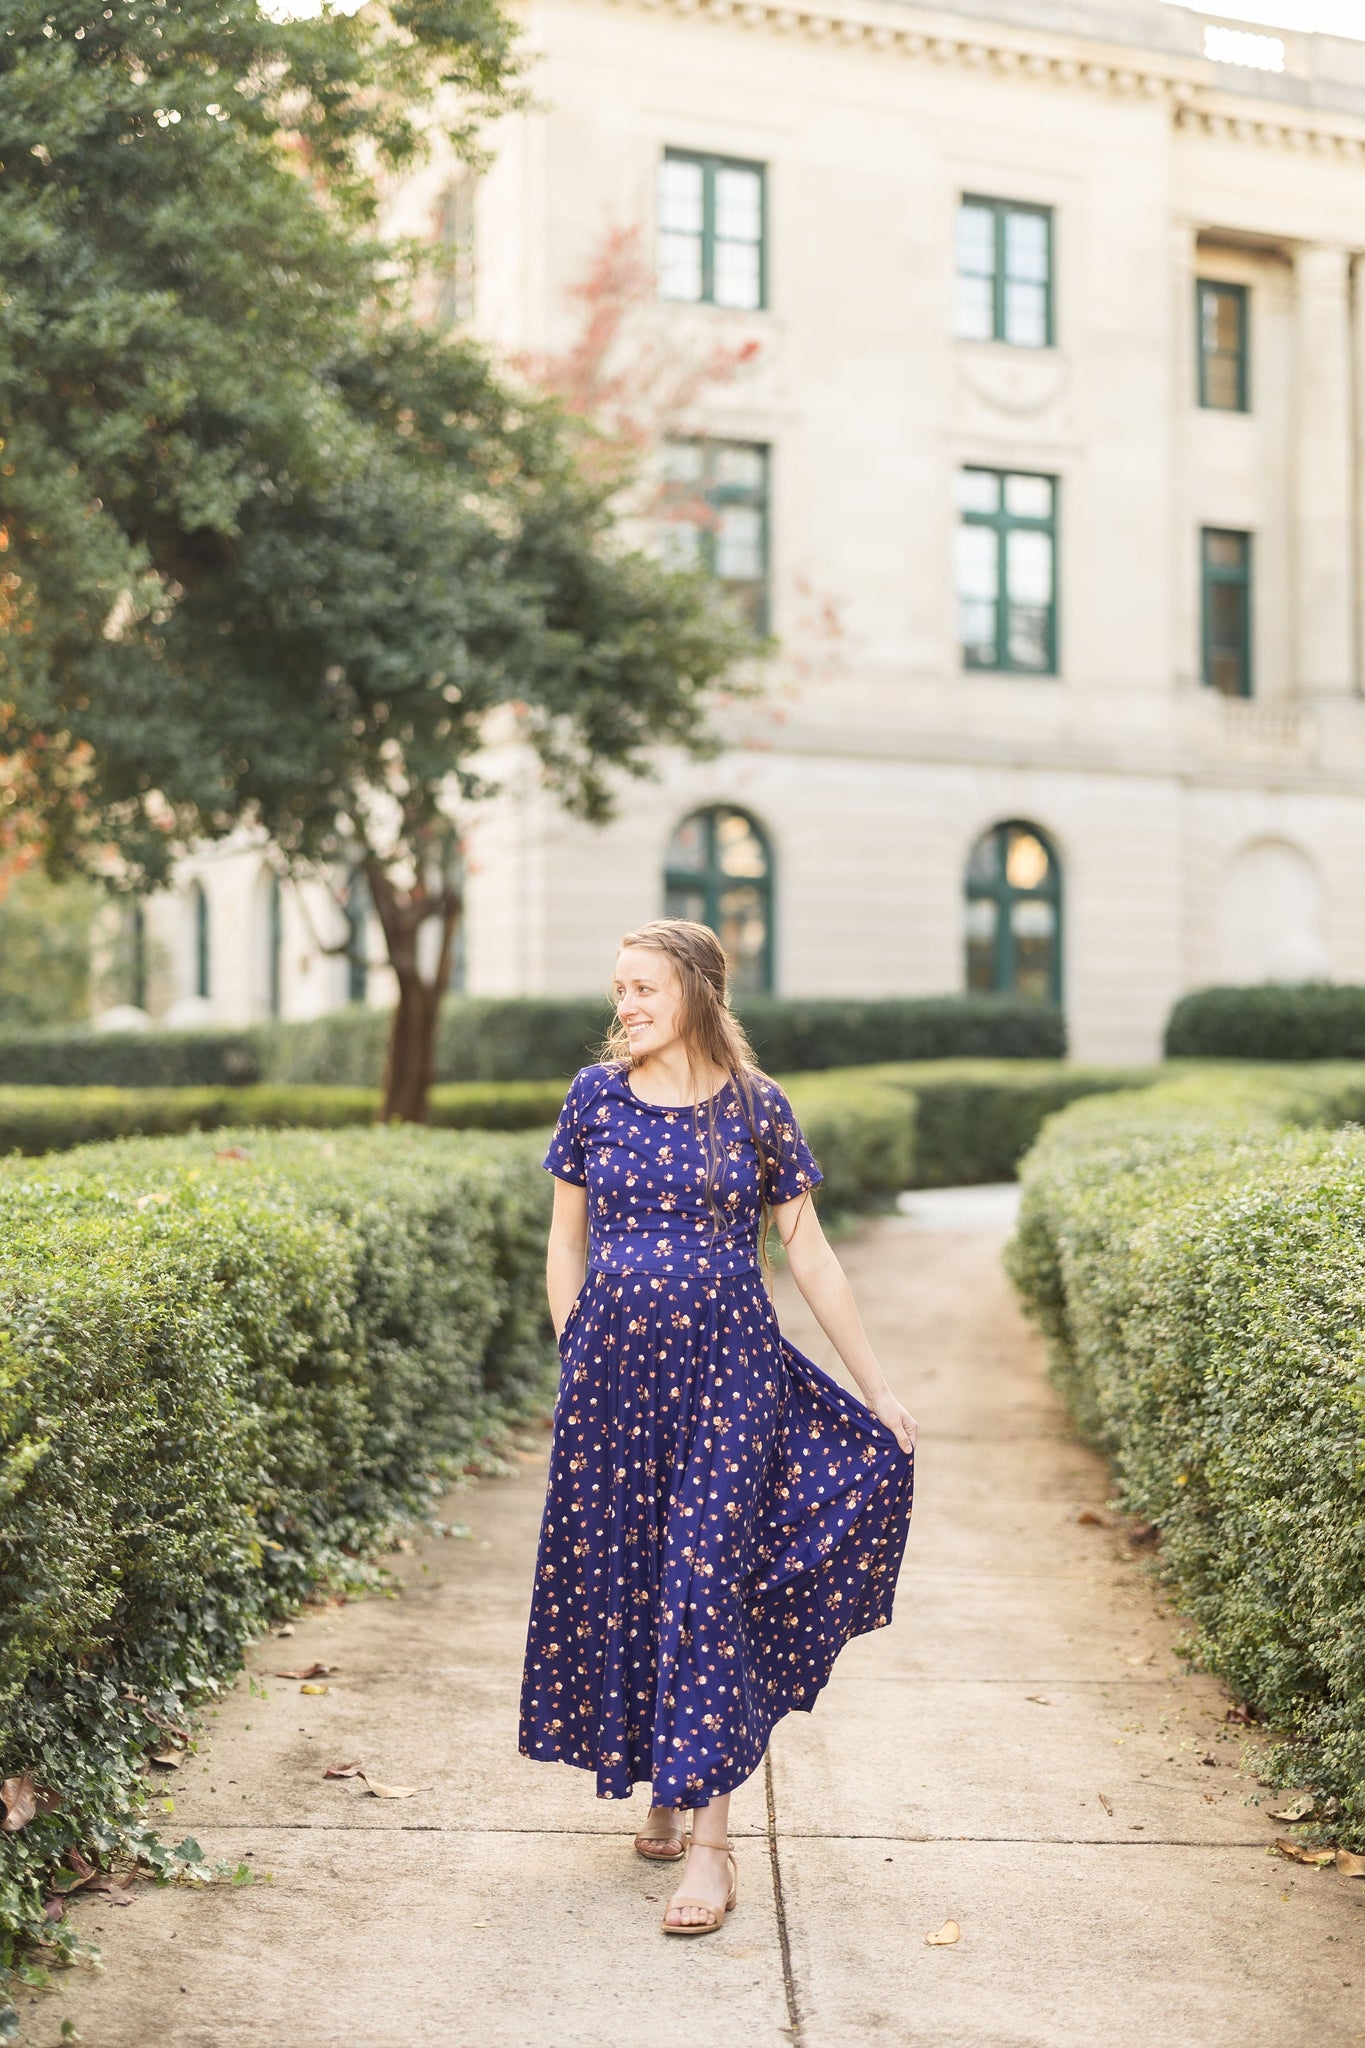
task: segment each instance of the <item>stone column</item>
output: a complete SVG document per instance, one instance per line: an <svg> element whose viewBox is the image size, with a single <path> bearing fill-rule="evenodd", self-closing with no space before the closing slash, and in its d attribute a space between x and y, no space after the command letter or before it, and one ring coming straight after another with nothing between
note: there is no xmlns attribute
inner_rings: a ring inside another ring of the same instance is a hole
<svg viewBox="0 0 1365 2048"><path fill-rule="evenodd" d="M1170 236L1172 424L1172 524L1170 561L1172 580L1172 670L1177 686L1197 686L1201 680L1200 605L1197 521L1194 494L1194 465L1191 452L1192 427L1196 419L1197 383L1196 279L1198 274L1197 229L1192 221L1176 220Z"/></svg>
<svg viewBox="0 0 1365 2048"><path fill-rule="evenodd" d="M1295 433L1293 457L1293 575L1295 686L1302 696L1335 696L1355 689L1355 543L1350 266L1348 252L1327 245L1301 245L1295 252Z"/></svg>

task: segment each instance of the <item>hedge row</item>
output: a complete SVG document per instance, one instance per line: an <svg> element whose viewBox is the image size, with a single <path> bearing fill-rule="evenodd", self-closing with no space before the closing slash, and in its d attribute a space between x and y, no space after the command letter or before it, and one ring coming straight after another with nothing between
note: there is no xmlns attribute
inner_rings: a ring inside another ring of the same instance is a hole
<svg viewBox="0 0 1365 2048"><path fill-rule="evenodd" d="M352 1007L306 1022L217 1031L120 1033L50 1032L0 1036L0 1086L240 1086L256 1083L375 1087L379 1084L388 1029L388 1013ZM761 1062L769 1071L809 1071L845 1065L949 1057L1060 1058L1066 1050L1062 1014L1050 1006L1008 997L956 996L872 1001L750 998L740 1006ZM611 1018L604 998L448 999L442 1010L436 1069L439 1082L549 1080L569 1075L596 1055Z"/></svg>
<svg viewBox="0 0 1365 2048"><path fill-rule="evenodd" d="M1365 987L1316 983L1300 985L1274 984L1204 988L1178 1001L1167 1024L1165 1046L1168 1057L1231 1058L1265 1061L1352 1060L1365 1058Z"/></svg>
<svg viewBox="0 0 1365 2048"><path fill-rule="evenodd" d="M1077 1106L1056 1119L1024 1165L1021 1221L1008 1261L1027 1306L1047 1335L1055 1380L1083 1432L1111 1454L1125 1507L1161 1529L1161 1567L1193 1626L1192 1653L1284 1735L1270 1766L1281 1782L1314 1785L1338 1840L1365 1847L1365 1391L1360 1334L1365 1310L1365 1131L1365 1067L1207 1073Z"/></svg>
<svg viewBox="0 0 1365 2048"><path fill-rule="evenodd" d="M827 1175L826 1204L855 1209L906 1187L1008 1179L1047 1115L1080 1095L1131 1085L1144 1071L1080 1068L1049 1061L941 1061L843 1069L785 1077ZM258 1086L235 1089L87 1089L0 1088L0 1151L35 1155L116 1137L211 1131L228 1124L261 1128L339 1128L373 1122L381 1097L373 1088ZM431 1118L436 1128L529 1129L552 1125L563 1099L564 1081L450 1084L431 1091Z"/></svg>
<svg viewBox="0 0 1365 2048"><path fill-rule="evenodd" d="M0 1171L0 1747L7 1776L28 1773L58 1801L0 1844L0 1966L35 1936L62 1950L67 1931L42 1920L45 1883L71 1851L165 1856L142 1821L144 1751L164 1745L166 1725L238 1667L243 1643L292 1606L319 1575L349 1574L401 1515L429 1504L432 1472L545 1387L552 1357L541 1277L549 1192L536 1141L406 1130L287 1136L236 1130L211 1138L133 1141L76 1152L41 1169L13 1164Z"/></svg>

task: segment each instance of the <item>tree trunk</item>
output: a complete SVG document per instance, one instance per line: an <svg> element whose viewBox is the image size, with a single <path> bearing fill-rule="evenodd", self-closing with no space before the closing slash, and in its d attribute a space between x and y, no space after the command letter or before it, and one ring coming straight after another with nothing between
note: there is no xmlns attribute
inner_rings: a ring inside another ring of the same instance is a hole
<svg viewBox="0 0 1365 2048"><path fill-rule="evenodd" d="M430 985L415 968L398 973L399 994L392 1020L385 1065L382 1120L426 1123L429 1119L428 1093L434 1073L436 1029L438 1024L441 985Z"/></svg>

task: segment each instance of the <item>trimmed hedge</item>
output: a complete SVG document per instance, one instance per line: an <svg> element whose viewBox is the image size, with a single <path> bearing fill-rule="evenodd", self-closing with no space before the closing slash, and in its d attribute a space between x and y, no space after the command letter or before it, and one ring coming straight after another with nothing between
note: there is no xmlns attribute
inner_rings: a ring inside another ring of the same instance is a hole
<svg viewBox="0 0 1365 2048"><path fill-rule="evenodd" d="M1168 1057L1229 1058L1265 1061L1354 1060L1365 1058L1365 986L1316 983L1297 985L1216 986L1191 993L1177 1001L1166 1026L1165 1049Z"/></svg>
<svg viewBox="0 0 1365 2048"><path fill-rule="evenodd" d="M109 1034L63 1031L0 1035L0 1086L242 1086L257 1083L374 1087L380 1082L389 1023L388 1013L356 1006L309 1021L230 1030ZM813 1071L837 1066L948 1057L1061 1058L1066 1050L1062 1013L1050 1006L1009 997L954 996L870 1001L749 998L739 1006L762 1065L770 1071ZM595 1057L611 1018L605 998L448 999L442 1009L435 1069L438 1082L550 1080L570 1074Z"/></svg>
<svg viewBox="0 0 1365 2048"><path fill-rule="evenodd" d="M1361 1332L1365 1314L1365 1131L1365 1067L1207 1072L1071 1108L1053 1121L1024 1166L1021 1220L1007 1260L1028 1309L1047 1335L1053 1377L1084 1434L1111 1454L1123 1505L1161 1530L1160 1567L1193 1626L1191 1653L1283 1734L1270 1766L1280 1781L1314 1785L1335 1839L1365 1847L1365 1400Z"/></svg>
<svg viewBox="0 0 1365 2048"><path fill-rule="evenodd" d="M216 1138L144 1140L82 1150L40 1169L12 1164L0 1171L0 1736L7 1775L29 1772L59 1803L0 1841L0 1966L29 1938L69 1948L67 1929L42 1920L45 1880L70 1852L137 1853L164 1867L170 1858L143 1822L142 1755L239 1664L244 1642L294 1605L318 1576L351 1576L399 1517L430 1504L433 1471L462 1455L493 1418L518 1411L547 1388L553 1355L541 1284L549 1192L537 1140L400 1130L325 1135L225 1131Z"/></svg>
<svg viewBox="0 0 1365 2048"><path fill-rule="evenodd" d="M382 1103L377 1088L254 1086L237 1089L0 1088L0 1154L17 1151L31 1156L118 1137L171 1135L214 1130L230 1124L260 1128L330 1129L372 1124ZM446 1129L524 1130L554 1122L563 1099L563 1082L442 1085L430 1091L431 1126Z"/></svg>

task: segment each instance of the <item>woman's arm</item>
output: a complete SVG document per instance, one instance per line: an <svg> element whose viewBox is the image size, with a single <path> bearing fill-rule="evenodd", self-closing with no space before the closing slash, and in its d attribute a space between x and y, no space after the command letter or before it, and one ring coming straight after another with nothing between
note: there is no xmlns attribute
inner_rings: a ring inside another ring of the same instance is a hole
<svg viewBox="0 0 1365 2048"><path fill-rule="evenodd" d="M913 1450L918 1424L891 1390L865 1332L848 1280L822 1229L809 1192L772 1207L772 1213L798 1289L874 1414L894 1431L903 1451Z"/></svg>
<svg viewBox="0 0 1365 2048"><path fill-rule="evenodd" d="M584 1282L588 1241L587 1190L582 1186L556 1179L554 1190L554 1205L547 1250L546 1279L550 1310L557 1337L561 1334L571 1308Z"/></svg>

